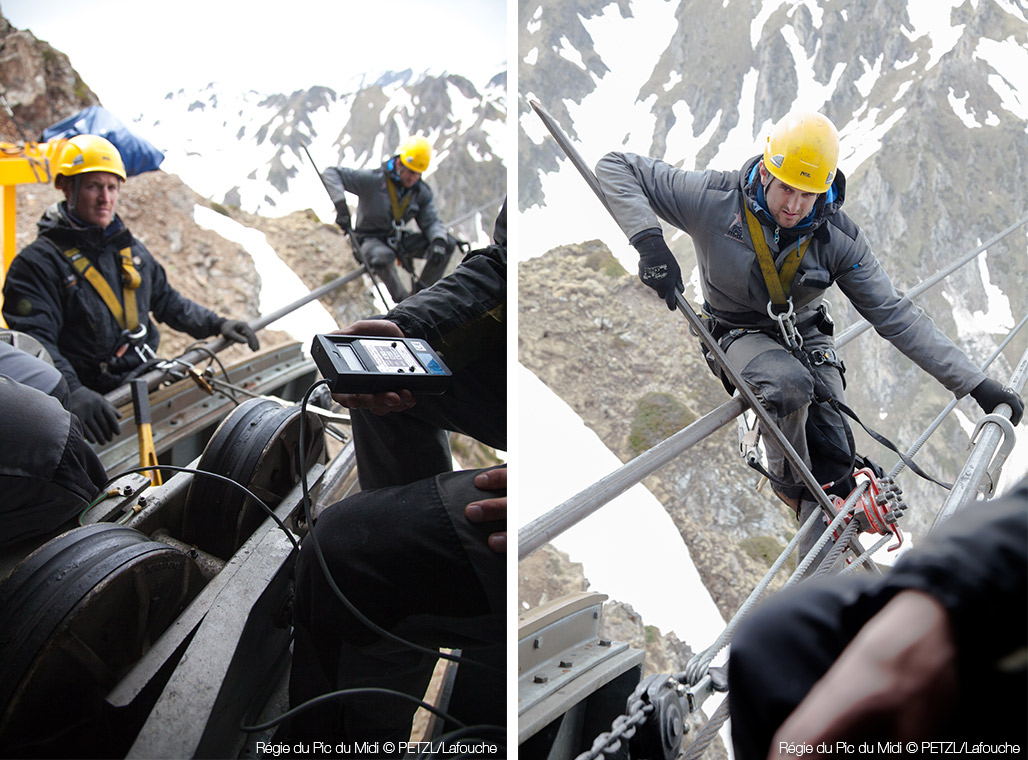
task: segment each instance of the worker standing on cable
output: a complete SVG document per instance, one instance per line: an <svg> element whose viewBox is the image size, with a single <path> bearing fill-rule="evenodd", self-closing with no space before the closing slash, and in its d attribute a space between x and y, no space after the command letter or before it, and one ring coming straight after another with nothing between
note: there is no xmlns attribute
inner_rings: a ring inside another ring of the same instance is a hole
<svg viewBox="0 0 1028 760"><path fill-rule="evenodd" d="M849 478L853 465L852 437L844 417L824 399L842 400L844 367L834 351L833 327L824 299L825 290L835 282L861 315L885 338L958 397L970 394L987 413L1002 403L1010 406L1015 426L1023 415L1024 403L1014 391L985 376L921 309L896 291L861 230L842 210L847 182L837 167L839 140L835 125L821 113L789 113L772 128L762 152L737 171L683 171L659 160L615 151L601 158L595 170L613 215L640 255L639 277L674 309L678 292L684 291L681 269L664 240L659 218L690 234L695 246L708 329L820 483ZM804 520L819 507L772 438L764 436L775 493ZM805 555L818 536L810 530L799 554ZM809 439L808 410L816 429L817 440Z"/></svg>
<svg viewBox="0 0 1028 760"><path fill-rule="evenodd" d="M101 395L118 387L156 355L160 336L150 316L198 339L218 335L259 349L257 336L245 321L224 318L182 296L168 283L164 269L114 212L121 187L127 176L118 149L107 140L92 134L70 138L59 159L54 183L66 199L48 208L38 224L38 238L14 258L4 284L3 315L10 327L33 336L44 346L67 382L71 394L70 409L81 419L88 441L106 443L119 432L119 412Z"/></svg>
<svg viewBox="0 0 1028 760"><path fill-rule="evenodd" d="M431 188L420 177L429 167L432 149L425 137L415 136L403 143L398 152L377 169L360 170L337 167L328 168L321 175L337 211L337 224L347 233L355 234L365 264L382 280L395 303L436 282L443 274L457 242L448 234L437 213ZM352 227L345 196L346 191L357 195L356 225ZM414 279L411 289L404 284L397 270L398 262ZM416 257L426 259L419 276L414 273L413 262ZM410 220L415 221L420 233L406 228Z"/></svg>

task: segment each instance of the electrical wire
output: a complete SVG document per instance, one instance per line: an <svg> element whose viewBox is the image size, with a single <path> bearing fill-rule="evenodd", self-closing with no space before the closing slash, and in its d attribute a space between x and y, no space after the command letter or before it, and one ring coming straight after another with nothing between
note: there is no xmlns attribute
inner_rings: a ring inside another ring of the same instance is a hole
<svg viewBox="0 0 1028 760"><path fill-rule="evenodd" d="M311 394L320 385L328 383L323 379L311 385L305 393L301 402L299 459L304 515L309 531L306 540L311 541L317 561L332 591L344 606L363 624L376 634L396 643L436 658L440 658L477 667L494 672L503 672L501 669L472 660L463 659L459 656L422 646L396 635L379 626L361 613L345 595L336 582L328 566L314 529L311 511L311 501L306 476L304 439L306 434L306 407Z"/></svg>
<svg viewBox="0 0 1028 760"><path fill-rule="evenodd" d="M247 733L259 732L275 727L280 723L323 703L345 696L374 694L399 697L407 701L412 702L447 721L455 724L462 728L467 728L464 724L433 705L403 692L380 687L360 687L335 691L320 695L305 702L272 719L260 724L250 726L241 725L240 730Z"/></svg>
<svg viewBox="0 0 1028 760"><path fill-rule="evenodd" d="M299 441L299 467L301 475L302 503L309 531L307 540L311 541L321 570L337 598L360 622L377 634L404 646L432 656L502 674L502 669L472 660L463 659L459 656L422 646L398 636L380 627L358 610L339 588L328 567L313 527L311 505L306 466L306 406L313 391L321 384L327 384L326 380L319 380L310 386L304 395L301 404ZM346 695L375 693L393 695L413 702L461 729L469 728L443 710L403 692L377 687L366 687L341 690L318 696L295 707L272 720L255 726L240 725L240 730L247 733L265 730L317 705ZM107 488L125 474L150 472L156 469L190 473L210 477L231 484L251 498L271 517L286 536L298 554L300 547L293 534L269 506L245 486L223 475L195 468L161 464L128 469L107 482L100 497L84 510L80 518L90 509L108 496ZM503 727L480 726L475 728L505 731ZM130 512L124 519L132 517Z"/></svg>

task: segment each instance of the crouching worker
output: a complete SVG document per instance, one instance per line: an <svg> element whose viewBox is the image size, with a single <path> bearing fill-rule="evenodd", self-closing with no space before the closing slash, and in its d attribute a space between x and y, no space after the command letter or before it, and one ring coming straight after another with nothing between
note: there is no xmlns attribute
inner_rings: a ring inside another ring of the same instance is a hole
<svg viewBox="0 0 1028 760"><path fill-rule="evenodd" d="M347 191L358 196L356 223L352 230L359 245L364 262L385 285L394 303L398 303L414 292L432 285L442 276L457 244L439 219L431 189L421 176L428 168L431 158L431 146L424 137L415 136L406 141L380 168L369 170L358 170L333 166L321 174L337 212L337 223L347 234L351 232L350 216L345 197ZM406 285L397 270L397 262L405 269L413 280L412 288ZM425 262L420 274L415 274L413 261L421 257ZM406 229L408 222L414 220L420 232Z"/></svg>
<svg viewBox="0 0 1028 760"><path fill-rule="evenodd" d="M80 135L70 139L60 155L54 184L66 199L48 208L38 224L38 238L14 258L4 284L3 315L10 327L38 339L64 376L71 394L70 408L82 420L88 440L104 444L118 435L120 413L103 397L156 357L160 336L152 318L198 339L221 335L231 341L247 343L253 351L260 347L257 337L245 321L226 319L182 296L168 282L164 269L118 217L115 210L122 183L128 178L116 146L100 136Z"/></svg>
<svg viewBox="0 0 1028 760"><path fill-rule="evenodd" d="M67 391L59 372L42 360L0 343L0 458L0 550L4 550L22 541L55 533L64 527L74 527L76 517L99 493L107 478L104 468L96 454L84 439L82 426L78 418L61 405L60 397Z"/></svg>
<svg viewBox="0 0 1028 760"><path fill-rule="evenodd" d="M439 647L462 649L458 680L470 670L475 681L474 700L458 705L457 688L450 703L457 719L468 725L489 724L476 738L502 742L505 707L505 617L506 467L453 472L446 431L460 431L496 449L506 450L506 358L505 341L506 265L504 205L494 235L495 245L469 253L451 275L405 300L382 319L357 322L342 333L420 337L442 353L454 376L446 394L416 398L408 391L373 394L335 394L335 400L351 409L361 492L326 509L303 544L296 568L295 636L289 700L294 708L322 694L347 689L391 690L345 694L299 713L283 731L291 738L329 743L374 742L386 754L386 742L405 742L410 737L412 717L429 684ZM328 574L352 606L344 605L329 585Z"/></svg>

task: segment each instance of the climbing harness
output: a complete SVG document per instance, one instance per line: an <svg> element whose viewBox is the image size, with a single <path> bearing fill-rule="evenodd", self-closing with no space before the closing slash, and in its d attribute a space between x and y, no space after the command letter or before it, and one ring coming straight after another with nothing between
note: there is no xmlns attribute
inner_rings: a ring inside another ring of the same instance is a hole
<svg viewBox="0 0 1028 760"><path fill-rule="evenodd" d="M119 325L125 330L133 332L139 327L139 315L136 307L135 290L141 285L141 277L134 265L130 246L120 250L124 305L124 309L110 286L88 258L76 248L67 249L64 254L76 271L83 276L100 296Z"/></svg>
<svg viewBox="0 0 1028 760"><path fill-rule="evenodd" d="M387 171L385 177L391 205L392 215L392 228L391 233L388 239L390 244L394 249L398 249L401 236L401 232L405 224L404 216L413 194L407 194L401 201L398 196L398 192L394 181Z"/></svg>
<svg viewBox="0 0 1028 760"><path fill-rule="evenodd" d="M792 309L790 293L792 283L811 240L812 235L797 241L797 246L784 259L780 270L776 265L763 234L762 226L750 208L745 207L746 217L751 239L764 279L767 284L772 303L781 308L788 303L790 313ZM776 243L778 233L776 228Z"/></svg>
<svg viewBox="0 0 1028 760"><path fill-rule="evenodd" d="M140 323L136 299L136 290L141 286L142 278L134 264L130 246L119 250L121 265L124 307L107 281L87 257L76 248L65 250L64 255L75 270L84 277L101 298L122 330L119 343L112 358L121 358L131 347L144 363L148 362L156 358L155 352L146 342L148 330L146 325Z"/></svg>

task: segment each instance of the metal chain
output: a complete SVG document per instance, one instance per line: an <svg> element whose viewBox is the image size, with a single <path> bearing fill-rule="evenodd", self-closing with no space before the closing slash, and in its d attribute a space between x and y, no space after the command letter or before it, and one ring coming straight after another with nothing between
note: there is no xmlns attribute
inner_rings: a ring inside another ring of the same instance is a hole
<svg viewBox="0 0 1028 760"><path fill-rule="evenodd" d="M591 749L578 755L576 760L596 760L602 755L612 756L620 750L622 739L629 740L635 735L636 728L645 724L647 717L654 711L654 706L646 702L641 698L637 698L632 704L630 712L617 716L612 723L612 730L608 732L602 732L595 738Z"/></svg>

